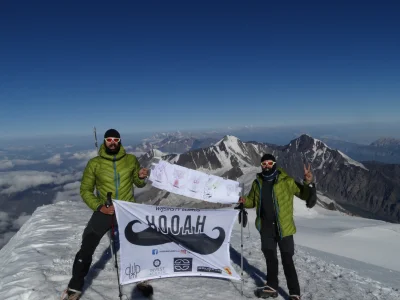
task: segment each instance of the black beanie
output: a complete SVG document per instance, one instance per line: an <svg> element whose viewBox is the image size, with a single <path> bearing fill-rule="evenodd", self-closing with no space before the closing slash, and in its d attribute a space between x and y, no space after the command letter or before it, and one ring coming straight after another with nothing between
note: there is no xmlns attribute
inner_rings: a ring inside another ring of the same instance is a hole
<svg viewBox="0 0 400 300"><path fill-rule="evenodd" d="M114 129L110 129L106 131L104 135L104 139L105 138L111 137L120 138L120 135L118 131Z"/></svg>
<svg viewBox="0 0 400 300"><path fill-rule="evenodd" d="M261 159L261 162L268 160L272 160L272 161L276 162L276 161L275 157L271 154L264 154Z"/></svg>

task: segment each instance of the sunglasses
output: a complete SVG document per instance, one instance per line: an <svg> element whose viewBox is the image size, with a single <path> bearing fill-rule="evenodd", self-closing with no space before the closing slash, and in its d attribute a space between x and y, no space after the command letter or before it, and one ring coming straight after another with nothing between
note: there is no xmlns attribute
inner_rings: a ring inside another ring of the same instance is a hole
<svg viewBox="0 0 400 300"><path fill-rule="evenodd" d="M261 166L266 167L268 164L268 166L272 166L277 162L275 162L271 160L267 161L265 161L261 162Z"/></svg>
<svg viewBox="0 0 400 300"><path fill-rule="evenodd" d="M112 138L105 138L105 141L110 143L113 142L117 143L120 142L120 138L114 138L110 137Z"/></svg>

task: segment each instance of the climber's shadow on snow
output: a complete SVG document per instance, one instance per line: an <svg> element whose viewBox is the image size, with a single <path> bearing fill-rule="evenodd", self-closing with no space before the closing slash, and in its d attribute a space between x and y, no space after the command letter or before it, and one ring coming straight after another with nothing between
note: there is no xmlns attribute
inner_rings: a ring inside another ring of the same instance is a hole
<svg viewBox="0 0 400 300"><path fill-rule="evenodd" d="M83 288L83 293L85 292L88 287L90 287L94 279L98 277L99 273L105 268L107 263L111 260L113 260L113 256L110 247L107 247L103 252L98 261L93 264L90 269L86 277L85 278L85 284ZM118 253L120 247L119 242L115 242L115 249Z"/></svg>
<svg viewBox="0 0 400 300"><path fill-rule="evenodd" d="M249 263L247 259L243 256L243 271L247 273L254 281L256 285L257 286L261 286L265 285L265 282L266 274L254 266ZM237 251L231 246L230 247L230 256L232 261L240 267L241 265L241 254ZM290 296L280 287L279 286L278 291L278 292L282 297L287 298Z"/></svg>

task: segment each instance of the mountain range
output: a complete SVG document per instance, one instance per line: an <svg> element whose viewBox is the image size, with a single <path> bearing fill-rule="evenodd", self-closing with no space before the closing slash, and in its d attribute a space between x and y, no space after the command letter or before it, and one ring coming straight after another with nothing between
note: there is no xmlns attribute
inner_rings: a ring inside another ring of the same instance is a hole
<svg viewBox="0 0 400 300"><path fill-rule="evenodd" d="M350 214L396 222L400 222L400 165L394 164L382 164L375 162L362 163L353 159L341 151L330 148L323 142L308 135L302 135L286 145L278 145L255 142L243 142L236 137L228 135L211 146L178 154L165 154L159 151L150 151L140 157L140 161L143 166L150 167L152 163L160 159L189 168L243 182L243 176L254 178L255 174L260 171L260 157L265 153L272 153L277 159L278 164L286 170L288 174L301 182L303 175L303 165L311 164L319 196L319 203L323 206L344 211ZM146 197L160 200L169 198L167 193L150 187ZM248 191L252 180L247 182L245 190ZM327 204L326 199L330 199Z"/></svg>
<svg viewBox="0 0 400 300"><path fill-rule="evenodd" d="M322 141L331 148L339 150L355 160L360 162L371 161L400 164L400 139L388 137L380 138L368 144L361 144L347 141L337 138L324 135L311 135ZM224 134L216 132L188 133L183 133L179 131L168 133L159 133L142 140L142 142L132 147L134 152L138 154L142 154L152 149L156 149L166 153L181 153L211 146L220 140ZM258 135L245 135L242 130L238 135L225 133L225 135L232 135L237 137L242 140L250 141L262 142L266 144L272 143L276 145L288 144L286 142L303 135L300 133L288 132L283 135L284 137L278 138L280 132L274 134L274 132L270 133L271 137L265 140L261 134L257 139L253 139ZM269 133L272 130L268 129Z"/></svg>
<svg viewBox="0 0 400 300"><path fill-rule="evenodd" d="M329 138L320 138L320 140L324 142L331 147L339 150L345 153L349 156L358 161L376 161L386 163L393 163L400 164L400 139L388 138L381 138L367 145L360 144Z"/></svg>

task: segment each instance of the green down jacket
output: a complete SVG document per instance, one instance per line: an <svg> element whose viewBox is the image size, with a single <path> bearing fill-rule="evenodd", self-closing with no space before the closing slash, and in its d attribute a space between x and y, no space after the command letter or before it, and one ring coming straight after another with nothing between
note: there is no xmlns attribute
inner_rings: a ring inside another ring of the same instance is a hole
<svg viewBox="0 0 400 300"><path fill-rule="evenodd" d="M141 180L138 174L140 167L137 157L131 154L127 154L122 144L117 155L110 155L106 153L104 144L102 144L99 151L99 156L90 159L86 166L82 177L80 189L80 194L85 203L93 210L97 210L98 207L106 203L107 192L112 192L112 198L125 201L134 202L133 190L134 190L133 184L140 188L146 185L145 180ZM96 186L96 195L94 195L94 190Z"/></svg>
<svg viewBox="0 0 400 300"><path fill-rule="evenodd" d="M312 191L310 187L305 184L303 185L298 183L282 169L278 167L278 174L273 187L273 193L272 198L274 203L275 213L277 217L277 221L280 238L292 235L296 233L296 229L293 217L293 201L294 195L306 201L311 198ZM257 216L255 222L256 227L260 232L262 219L260 218L262 181L263 182L261 173L258 173L256 179L253 181L251 189L248 195L244 197L247 200L243 203L245 208L252 208L256 207L256 212Z"/></svg>

